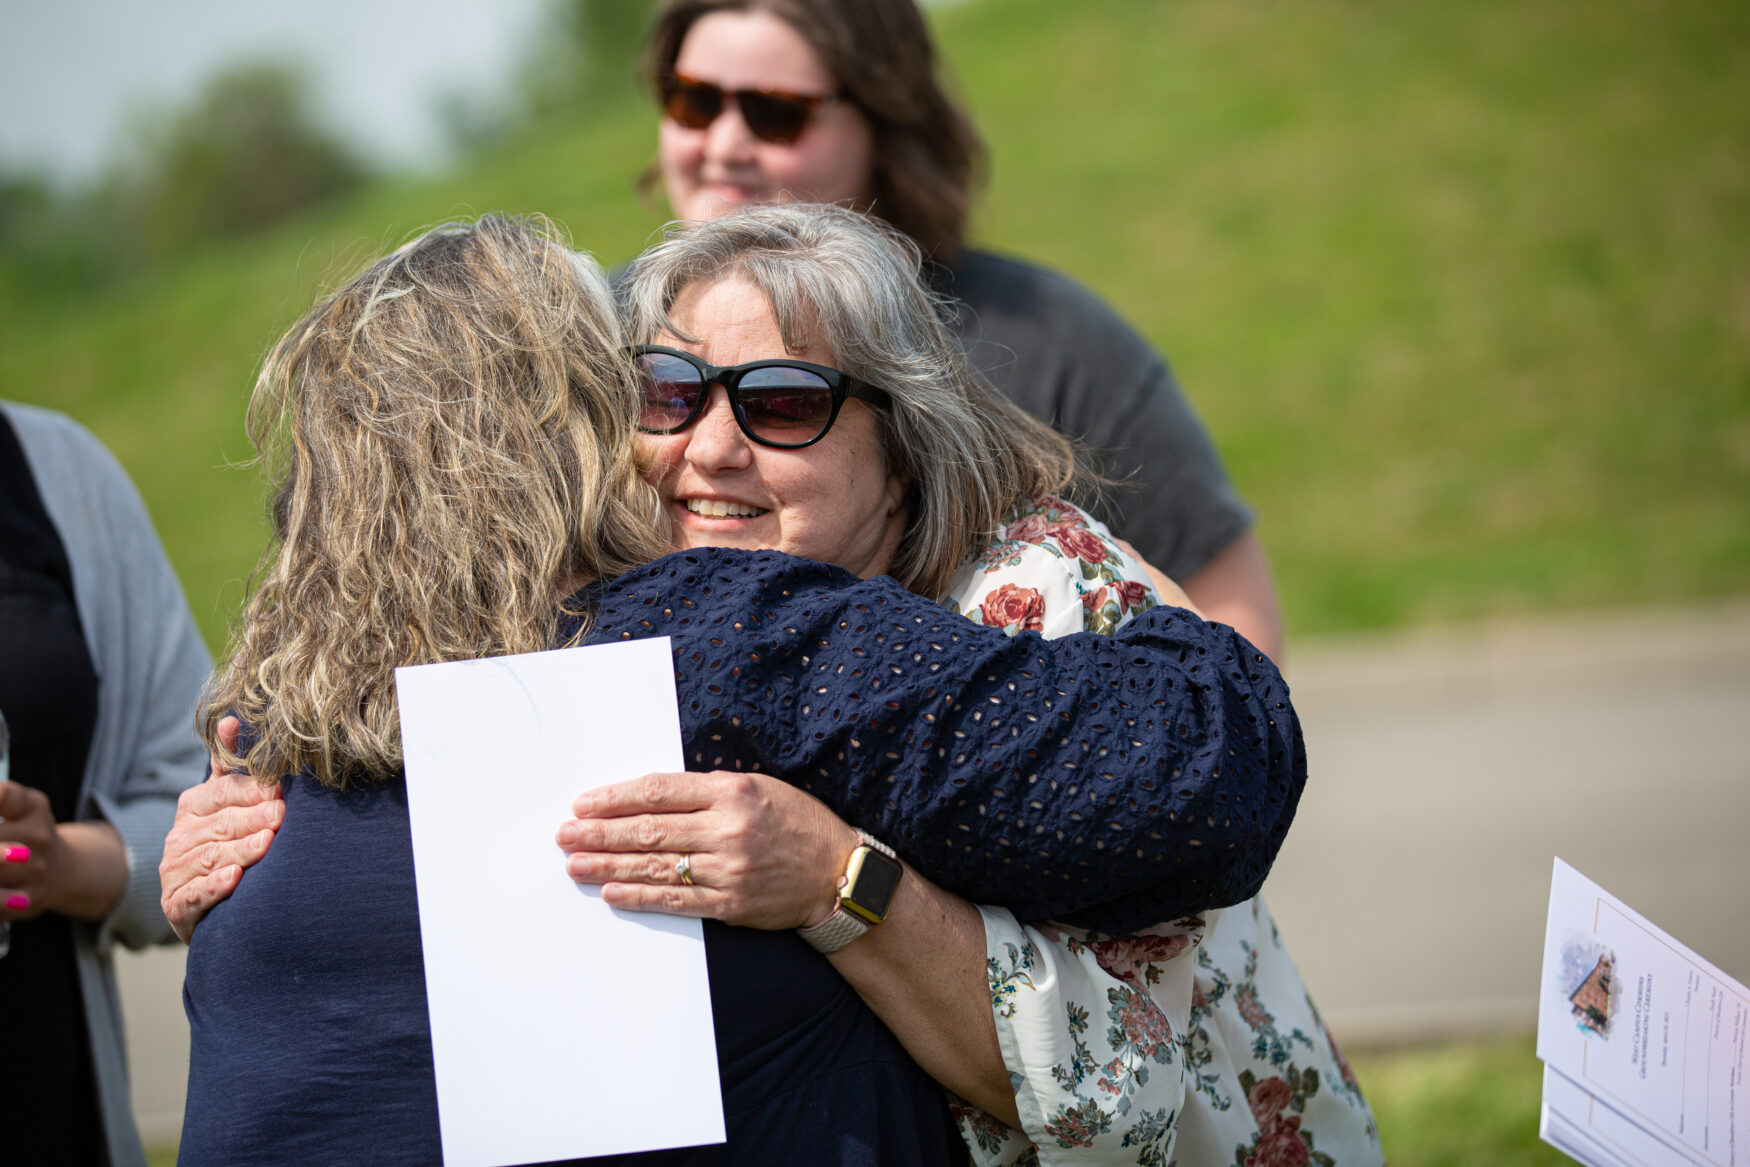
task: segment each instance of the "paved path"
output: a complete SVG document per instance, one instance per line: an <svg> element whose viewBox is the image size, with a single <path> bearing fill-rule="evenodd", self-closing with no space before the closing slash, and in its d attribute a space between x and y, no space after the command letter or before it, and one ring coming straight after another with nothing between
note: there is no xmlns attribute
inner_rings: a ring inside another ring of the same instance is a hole
<svg viewBox="0 0 1750 1167"><path fill-rule="evenodd" d="M1703 610L1590 615L1476 630L1297 645L1287 669L1308 741L1313 783L1265 894L1304 976L1339 1038L1354 1046L1532 1026L1551 861L1558 854L1736 978L1750 977L1750 605L1749 600ZM128 1018L136 1110L149 1143L173 1142L180 1123L187 1045L180 1004L181 953L118 957Z"/></svg>
<svg viewBox="0 0 1750 1167"><path fill-rule="evenodd" d="M1423 636L1310 647L1287 669L1308 742L1311 778L1302 808L1265 893L1307 983L1340 1040L1368 1044L1509 1027L1533 1029L1551 863L1557 854L1729 974L1750 980L1750 617L1750 601L1701 611L1641 612L1492 627L1467 635Z"/></svg>

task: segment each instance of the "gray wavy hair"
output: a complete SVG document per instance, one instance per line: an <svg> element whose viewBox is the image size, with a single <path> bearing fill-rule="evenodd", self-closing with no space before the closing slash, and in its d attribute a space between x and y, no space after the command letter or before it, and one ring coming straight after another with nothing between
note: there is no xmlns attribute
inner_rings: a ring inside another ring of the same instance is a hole
<svg viewBox="0 0 1750 1167"><path fill-rule="evenodd" d="M692 344L702 340L678 329L669 314L681 291L695 282L741 277L761 289L769 301L786 348L798 353L812 341L829 349L840 371L888 391L893 405L877 411L886 466L909 483L909 518L890 574L910 590L933 597L942 592L965 557L999 530L1005 514L1030 497L1065 494L1088 480L1074 443L1004 398L971 369L960 343L943 319L950 302L924 283L920 250L907 236L875 219L835 205L755 204L709 222L670 223L663 241L636 259L620 289L621 309L633 342L650 343L664 333Z"/></svg>

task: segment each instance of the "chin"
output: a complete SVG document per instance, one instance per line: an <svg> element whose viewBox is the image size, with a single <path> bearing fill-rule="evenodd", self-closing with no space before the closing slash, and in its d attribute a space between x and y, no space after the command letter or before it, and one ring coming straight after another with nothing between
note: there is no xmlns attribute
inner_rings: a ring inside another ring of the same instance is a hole
<svg viewBox="0 0 1750 1167"><path fill-rule="evenodd" d="M692 202L692 219L699 221L709 220L736 211L742 207L767 201L763 196L752 193L740 193L730 194L708 191L695 196Z"/></svg>
<svg viewBox="0 0 1750 1167"><path fill-rule="evenodd" d="M747 550L757 550L769 547L769 543L749 534L742 534L730 531L707 535L694 533L676 542L676 550L693 550L714 547Z"/></svg>

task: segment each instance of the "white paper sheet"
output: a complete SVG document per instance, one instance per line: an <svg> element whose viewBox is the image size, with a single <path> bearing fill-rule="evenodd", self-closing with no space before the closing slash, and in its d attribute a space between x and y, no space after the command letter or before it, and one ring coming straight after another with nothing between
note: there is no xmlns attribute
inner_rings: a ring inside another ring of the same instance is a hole
<svg viewBox="0 0 1750 1167"><path fill-rule="evenodd" d="M724 1141L724 1127L701 925L696 920L616 911L569 879L554 835L582 790L684 766L669 640L659 638L397 670L397 680L444 1160L449 1167L491 1167Z"/></svg>
<svg viewBox="0 0 1750 1167"><path fill-rule="evenodd" d="M1557 858L1553 876L1540 997L1538 1056L1575 1090L1546 1092L1545 1103L1568 1123L1611 1145L1619 1155L1641 1148L1664 1148L1664 1155L1643 1160L1738 1167L1750 1163L1750 1091L1745 1082L1746 1048L1750 1043L1750 992ZM1579 1098L1602 1101L1610 1111L1595 1122L1577 1112ZM1651 1140L1643 1143L1625 1133L1630 1125Z"/></svg>
<svg viewBox="0 0 1750 1167"><path fill-rule="evenodd" d="M1672 1164L1690 1167L1700 1161L1656 1137L1653 1133L1626 1117L1546 1064L1543 1079L1543 1124L1540 1136L1572 1157L1597 1167L1640 1167L1647 1164Z"/></svg>

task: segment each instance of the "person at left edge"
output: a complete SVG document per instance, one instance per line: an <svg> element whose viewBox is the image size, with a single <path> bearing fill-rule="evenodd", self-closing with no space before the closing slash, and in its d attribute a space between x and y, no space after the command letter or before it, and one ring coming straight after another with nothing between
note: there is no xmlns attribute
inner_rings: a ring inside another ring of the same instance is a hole
<svg viewBox="0 0 1750 1167"><path fill-rule="evenodd" d="M23 1165L90 1164L141 1167L147 1162L131 1112L120 1007L110 955L116 941L135 948L175 939L159 905L158 862L180 793L205 775L205 752L194 732L192 714L211 661L139 495L116 460L91 434L62 414L16 403L0 403L0 704L13 738L9 781L0 782L0 922L11 926L10 952L0 960L0 1047L7 1061L4 1120L0 1120L0 1161Z"/></svg>

